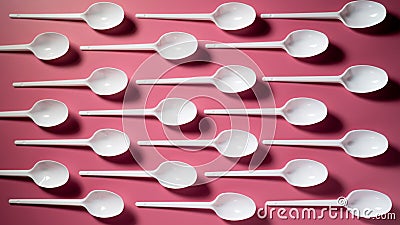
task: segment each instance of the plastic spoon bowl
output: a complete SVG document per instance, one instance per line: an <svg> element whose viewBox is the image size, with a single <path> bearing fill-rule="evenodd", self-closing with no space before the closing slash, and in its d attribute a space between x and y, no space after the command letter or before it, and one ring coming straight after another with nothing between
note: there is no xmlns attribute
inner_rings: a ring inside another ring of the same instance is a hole
<svg viewBox="0 0 400 225"><path fill-rule="evenodd" d="M112 95L120 92L125 89L128 83L128 79L125 73L118 69L106 67L104 68L100 68L93 71L91 75L85 79L67 80L47 81L25 82L17 82L13 83L13 87L38 87L61 86L88 86L92 91L98 95Z"/></svg>
<svg viewBox="0 0 400 225"><path fill-rule="evenodd" d="M355 93L367 93L371 92L376 91L383 88L388 82L388 75L383 69L376 67L368 65L356 65L350 67L342 74L338 76L291 76L287 77L283 76L273 77L263 77L263 81L274 82L294 82L305 83L309 82L322 83L339 83L343 85L348 91Z"/></svg>
<svg viewBox="0 0 400 225"><path fill-rule="evenodd" d="M197 109L194 103L188 100L180 98L168 98L161 101L155 108L147 109L136 109L114 110L100 110L84 111L80 111L79 114L83 116L140 116L154 116L158 118L163 124L172 126L176 126L185 124L191 122L196 117L197 113Z"/></svg>
<svg viewBox="0 0 400 225"><path fill-rule="evenodd" d="M218 150L219 153L227 157L241 157L249 155L253 153L257 150L258 144L257 138L252 134L248 132L240 130L231 129L222 131L216 138L209 140L162 140L142 141L138 141L137 144L143 146L164 146L187 147L212 147Z"/></svg>
<svg viewBox="0 0 400 225"><path fill-rule="evenodd" d="M67 106L63 103L59 101L50 99L45 99L36 102L31 109L27 110L17 111L10 111L0 112L0 117L28 117L32 119L35 124L42 127L52 127L58 125L62 123L67 119L68 115L68 110Z"/></svg>
<svg viewBox="0 0 400 225"><path fill-rule="evenodd" d="M66 20L83 20L92 28L96 30L104 30L112 28L117 26L123 21L124 17L124 12L122 8L118 5L114 3L108 2L97 2L88 7L86 11L82 13L56 14L10 14L9 17L12 18L42 19L59 20L65 19Z"/></svg>
<svg viewBox="0 0 400 225"><path fill-rule="evenodd" d="M160 164L156 170L150 171L79 171L80 176L93 176L116 177L152 177L158 180L161 185L167 188L175 189L179 189L188 187L192 185L196 182L197 177L197 173L195 169L188 164L182 162L176 161L167 161Z"/></svg>
<svg viewBox="0 0 400 225"><path fill-rule="evenodd" d="M283 117L290 123L294 125L309 125L317 123L323 120L327 115L327 109L324 103L314 99L301 97L303 98L294 98L288 101L283 107L279 108L238 109L210 109L204 110L204 113L210 115L279 115Z"/></svg>
<svg viewBox="0 0 400 225"><path fill-rule="evenodd" d="M221 92L228 93L236 93L241 92L247 90L251 88L255 85L256 81L256 75L254 71L250 68L238 65L228 65L220 68L216 71L214 75L210 76L183 78L158 79L142 80L137 80L136 83L139 84L151 85L158 84L211 84L218 88Z"/></svg>
<svg viewBox="0 0 400 225"><path fill-rule="evenodd" d="M281 48L285 50L290 56L300 58L311 57L320 54L325 51L328 47L329 43L328 37L323 33L318 31L312 30L298 30L290 33L283 41L265 42L257 42L235 43L211 44L206 44L206 48L248 48L252 49L261 48Z"/></svg>
<svg viewBox="0 0 400 225"><path fill-rule="evenodd" d="M268 206L293 206L308 207L312 206L321 207L338 207L343 206L348 209L349 212L356 216L367 218L374 217L388 213L392 207L392 202L390 198L386 195L378 191L361 189L352 191L347 197L340 197L334 200L296 200L274 201L267 201L266 204Z"/></svg>
<svg viewBox="0 0 400 225"><path fill-rule="evenodd" d="M253 177L276 176L280 176L284 178L287 182L293 186L300 187L309 187L317 185L322 183L326 180L328 175L328 171L324 165L316 161L307 159L296 159L288 162L284 168L276 170L267 170L245 171L233 171L211 172L206 172L204 176L211 177Z"/></svg>
<svg viewBox="0 0 400 225"><path fill-rule="evenodd" d="M62 164L55 161L47 160L43 160L36 163L32 169L28 170L0 170L0 176L25 176L29 177L34 181L37 186L44 188L54 188L59 187L63 185L68 181L69 177L69 173L67 168Z"/></svg>
<svg viewBox="0 0 400 225"><path fill-rule="evenodd" d="M383 154L387 150L389 145L388 141L385 136L379 133L373 131L367 130L353 130L348 132L344 137L338 140L264 140L262 144L279 145L289 145L312 146L339 147L343 149L347 154L353 157L360 158L368 158L377 156Z"/></svg>
<svg viewBox="0 0 400 225"><path fill-rule="evenodd" d="M41 205L48 205L71 206L80 206L85 208L92 216L102 218L108 218L120 215L124 208L124 203L122 198L118 195L112 192L104 190L94 190L89 193L85 198L81 199L10 199L9 202L11 204L18 204Z"/></svg>
<svg viewBox="0 0 400 225"><path fill-rule="evenodd" d="M86 139L77 139L55 140L16 140L15 143L17 145L37 145L44 146L48 145L53 146L88 146L92 148L97 155L104 156L116 156L121 154L125 152L129 149L130 143L129 137L124 133L118 130L110 129L100 129L95 132L90 138Z"/></svg>
<svg viewBox="0 0 400 225"><path fill-rule="evenodd" d="M248 5L242 3L234 2L228 2L221 5L217 7L215 11L211 13L199 14L136 14L137 18L165 19L188 20L209 20L215 23L220 29L225 30L237 30L242 29L251 25L255 21L256 15L254 8Z"/></svg>
<svg viewBox="0 0 400 225"><path fill-rule="evenodd" d="M339 19L345 25L350 28L364 28L373 26L380 23L385 19L386 15L386 10L384 6L377 2L364 0L362 1L353 1L346 4L340 11L336 12L305 13L292 13L270 14L261 14L261 18L282 18L305 19Z"/></svg>
<svg viewBox="0 0 400 225"><path fill-rule="evenodd" d="M136 44L114 45L86 46L80 46L80 50L114 50L119 51L142 50L152 50L157 51L160 55L162 57L169 60L176 60L185 58L191 55L196 52L198 45L197 39L192 35L187 33L181 32L171 32L165 34L161 36L157 42L148 44Z"/></svg>
<svg viewBox="0 0 400 225"><path fill-rule="evenodd" d="M64 55L68 51L69 47L69 41L67 37L61 34L53 32L48 32L37 35L31 43L27 44L14 45L10 45L0 46L0 52L3 51L9 52L12 51L30 51L38 58L42 60L52 60L60 57Z"/></svg>
<svg viewBox="0 0 400 225"><path fill-rule="evenodd" d="M238 221L247 219L253 216L256 210L256 205L252 199L244 195L236 193L226 192L228 193L222 193L216 197L214 201L208 202L136 202L135 205L139 207L148 207L171 208L183 208L206 209L210 209L214 211L219 217L225 220L232 221Z"/></svg>

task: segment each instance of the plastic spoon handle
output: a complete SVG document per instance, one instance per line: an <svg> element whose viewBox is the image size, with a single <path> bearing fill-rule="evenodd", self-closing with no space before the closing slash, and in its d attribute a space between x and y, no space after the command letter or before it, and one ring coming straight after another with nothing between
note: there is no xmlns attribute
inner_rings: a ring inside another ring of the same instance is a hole
<svg viewBox="0 0 400 225"><path fill-rule="evenodd" d="M192 208L207 209L211 208L210 203L208 202L136 202L135 205L139 207L149 207L168 208Z"/></svg>
<svg viewBox="0 0 400 225"><path fill-rule="evenodd" d="M341 144L339 140L263 140L262 142L263 144L276 145L286 145L293 146L297 145L302 146L318 146L331 147L329 146L337 147L341 147Z"/></svg>
<svg viewBox="0 0 400 225"><path fill-rule="evenodd" d="M285 201L268 201L267 200L266 205L271 206L341 206L343 205L339 204L338 200L287 200Z"/></svg>
<svg viewBox="0 0 400 225"><path fill-rule="evenodd" d="M267 14L261 14L261 18L279 18L298 19L337 19L339 18L339 14L336 12L317 12L315 13L287 13Z"/></svg>
<svg viewBox="0 0 400 225"><path fill-rule="evenodd" d="M272 81L283 82L313 82L318 83L316 82L325 83L336 83L340 82L340 77L336 76L280 76L276 77L263 77L262 79L263 81L267 81L274 82Z"/></svg>
<svg viewBox="0 0 400 225"><path fill-rule="evenodd" d="M43 87L56 86L86 86L86 80L84 79L77 79L75 80L62 80L48 81L44 81L24 82L14 82L13 85L15 87L40 87L45 86Z"/></svg>
<svg viewBox="0 0 400 225"><path fill-rule="evenodd" d="M28 170L0 170L0 176L28 176L30 171Z"/></svg>
<svg viewBox="0 0 400 225"><path fill-rule="evenodd" d="M155 50L155 45L153 44L125 44L121 45L106 45L88 46L80 46L80 49L83 50L113 50L120 51L139 50Z"/></svg>
<svg viewBox="0 0 400 225"><path fill-rule="evenodd" d="M75 20L79 20L83 19L80 17L83 16L79 13L71 13L67 14L9 14L10 19L11 18L36 19L56 19L60 20L62 19L71 20L71 19Z"/></svg>
<svg viewBox="0 0 400 225"><path fill-rule="evenodd" d="M204 110L205 115L206 114L213 115L275 115L279 112L275 109L271 108L272 109L265 108L263 109L212 109Z"/></svg>
<svg viewBox="0 0 400 225"><path fill-rule="evenodd" d="M6 45L0 46L0 51L30 51L30 45L26 44L20 44L18 45Z"/></svg>
<svg viewBox="0 0 400 225"><path fill-rule="evenodd" d="M86 139L68 139L64 140L60 139L61 140L15 140L15 145L33 145L31 146L39 145L43 145L62 146L87 146L88 144L88 140Z"/></svg>
<svg viewBox="0 0 400 225"><path fill-rule="evenodd" d="M75 206L81 206L82 204L82 200L80 199L74 200L76 199L9 199L9 203L12 204L20 204L39 205L56 205Z"/></svg>
<svg viewBox="0 0 400 225"><path fill-rule="evenodd" d="M188 84L207 84L212 82L212 78L210 77L193 77L191 78L177 78L159 79L155 79L137 80L136 83L138 84L142 84L146 85L153 84L183 84L181 83Z"/></svg>
<svg viewBox="0 0 400 225"><path fill-rule="evenodd" d="M238 43L231 43L213 44L206 44L206 48L283 48L283 44L281 41L278 41L274 42L256 42Z"/></svg>
<svg viewBox="0 0 400 225"><path fill-rule="evenodd" d="M161 19L168 19L187 20L210 20L211 18L211 14L136 14L136 17L139 18Z"/></svg>
<svg viewBox="0 0 400 225"><path fill-rule="evenodd" d="M152 141L138 141L137 144L141 146L173 146L192 147L201 147L210 146L213 142L213 140L156 140Z"/></svg>
<svg viewBox="0 0 400 225"><path fill-rule="evenodd" d="M0 117L28 117L29 112L28 110L24 110L22 111L8 111L0 112Z"/></svg>
<svg viewBox="0 0 400 225"><path fill-rule="evenodd" d="M86 116L123 116L121 115L128 116L138 116L149 115L153 115L153 110L151 109L133 109L129 110L97 110L83 111L79 111L79 115Z"/></svg>
<svg viewBox="0 0 400 225"><path fill-rule="evenodd" d="M271 176L281 176L282 172L282 170L258 170L254 171L233 171L209 172L205 172L205 176L210 177L219 177L223 176L228 177L255 177L266 176L264 177Z"/></svg>
<svg viewBox="0 0 400 225"><path fill-rule="evenodd" d="M152 177L149 172L143 171L79 171L79 174L82 176L95 176L114 177Z"/></svg>

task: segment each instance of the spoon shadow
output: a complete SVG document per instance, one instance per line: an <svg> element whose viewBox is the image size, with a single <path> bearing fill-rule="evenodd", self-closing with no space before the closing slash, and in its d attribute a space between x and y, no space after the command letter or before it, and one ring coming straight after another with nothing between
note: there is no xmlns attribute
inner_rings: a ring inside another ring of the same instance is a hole
<svg viewBox="0 0 400 225"><path fill-rule="evenodd" d="M168 189L171 193L182 196L188 197L194 199L201 199L206 198L211 196L211 192L210 187L206 184L201 184L203 185L191 186L186 188L180 189Z"/></svg>
<svg viewBox="0 0 400 225"><path fill-rule="evenodd" d="M228 224L233 225L249 225L247 224L256 225L266 225L271 224L271 223L269 218L263 218L265 219L258 218L257 213L257 211L252 217L245 220L237 221L224 221Z"/></svg>
<svg viewBox="0 0 400 225"><path fill-rule="evenodd" d="M212 57L205 47L203 46L198 46L198 47L195 53L185 58L176 60L167 60L170 62L176 65L178 65L196 67L200 65L205 65L210 63L211 61L212 63Z"/></svg>
<svg viewBox="0 0 400 225"><path fill-rule="evenodd" d="M99 33L107 35L114 35L123 36L127 36L136 32L137 28L137 27L133 21L129 16L125 15L123 21L117 26L113 28L105 30L94 30L97 31Z"/></svg>
<svg viewBox="0 0 400 225"><path fill-rule="evenodd" d="M385 19L380 23L374 26L362 29L354 29L355 31L363 34L372 35L382 36L387 35L392 35L396 34L400 32L400 20L397 16L390 12L388 12Z"/></svg>
<svg viewBox="0 0 400 225"><path fill-rule="evenodd" d="M331 174L329 174L328 178L322 183L318 185L310 187L294 187L300 191L310 194L317 195L322 197L325 196L329 197L332 195L339 195L343 193L344 189L343 185L340 183L338 179Z"/></svg>
<svg viewBox="0 0 400 225"><path fill-rule="evenodd" d="M67 53L59 58L52 60L41 60L45 63L49 65L56 66L64 66L62 67L69 66L75 66L81 63L81 59L79 47L77 47L71 43L67 52Z"/></svg>
<svg viewBox="0 0 400 225"><path fill-rule="evenodd" d="M381 155L375 157L369 158L354 158L359 162L367 164L376 166L389 167L399 167L400 165L400 161L398 160L400 157L400 150L397 148L391 145L389 145L389 147L387 151Z"/></svg>
<svg viewBox="0 0 400 225"><path fill-rule="evenodd" d="M130 151L129 150L124 153L116 156L108 157L103 157L103 159L107 161L112 163L121 165L122 164L127 165L131 164L132 165L136 164L136 162L132 155Z"/></svg>
<svg viewBox="0 0 400 225"><path fill-rule="evenodd" d="M93 217L98 221L104 224L110 224L129 225L127 224L132 225L137 223L135 216L130 207L127 207L125 204L123 212L122 213L114 217L108 218L103 218Z"/></svg>
<svg viewBox="0 0 400 225"><path fill-rule="evenodd" d="M70 114L67 119L66 121L59 125L52 127L40 127L45 131L51 133L63 135L61 134L73 134L78 133L81 129L81 127L79 121L75 115L72 115Z"/></svg>
<svg viewBox="0 0 400 225"><path fill-rule="evenodd" d="M369 93L361 94L355 94L358 96L363 98L372 100L377 101L392 101L399 100L400 98L400 84L395 81L391 79L389 79L389 80L385 87L377 91Z"/></svg>
<svg viewBox="0 0 400 225"><path fill-rule="evenodd" d="M102 99L113 102L118 102L122 103L124 100L125 95L125 91L126 89L123 90L115 94L111 95L99 95Z"/></svg>
<svg viewBox="0 0 400 225"><path fill-rule="evenodd" d="M254 21L253 24L245 28L238 30L228 30L224 31L226 32L233 35L241 36L245 37L249 37L253 36L253 37L266 35L267 34L270 32L271 28L264 18L263 20L261 17L257 16Z"/></svg>
<svg viewBox="0 0 400 225"><path fill-rule="evenodd" d="M345 58L345 53L343 50L333 43L329 43L328 47L325 52L315 56L307 58L295 58L298 60L307 63L311 64L324 65L330 65L342 62Z"/></svg>
<svg viewBox="0 0 400 225"><path fill-rule="evenodd" d="M318 123L306 126L296 126L296 128L306 131L310 132L319 133L335 133L343 131L344 126L342 122L337 116L333 114L328 112L328 113L325 119Z"/></svg>
<svg viewBox="0 0 400 225"><path fill-rule="evenodd" d="M46 192L51 194L57 196L65 198L69 198L76 197L80 196L82 193L82 189L80 184L76 178L75 180L75 177L70 176L68 182L62 186L57 188L50 189L46 188L42 188L42 190L46 191Z"/></svg>
<svg viewBox="0 0 400 225"><path fill-rule="evenodd" d="M261 81L258 79L257 78L255 85L251 88L245 91L235 94L233 95L239 95L241 99L252 101L260 101L264 99L268 98L272 96L272 93L270 89L266 87L265 82ZM228 96L230 96L229 93Z"/></svg>
<svg viewBox="0 0 400 225"><path fill-rule="evenodd" d="M123 102L126 103L130 103L139 100L141 98L141 94L139 90L133 81L132 82L130 81L127 86L124 92Z"/></svg>

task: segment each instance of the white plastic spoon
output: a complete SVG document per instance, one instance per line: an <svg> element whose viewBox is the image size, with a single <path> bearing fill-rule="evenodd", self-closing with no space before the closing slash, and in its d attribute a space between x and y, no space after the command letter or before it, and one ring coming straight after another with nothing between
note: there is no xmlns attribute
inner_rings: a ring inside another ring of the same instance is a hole
<svg viewBox="0 0 400 225"><path fill-rule="evenodd" d="M218 150L219 153L227 157L241 157L249 155L253 153L257 150L258 144L257 138L252 134L248 132L240 130L231 129L222 131L216 138L209 140L162 140L142 141L138 141L137 144L143 146L160 146L189 147L212 147Z"/></svg>
<svg viewBox="0 0 400 225"><path fill-rule="evenodd" d="M58 162L49 160L43 160L38 162L29 170L0 170L0 176L15 176L30 177L39 187L48 188L54 188L59 187L63 185L68 181L69 177L69 173L67 168L62 164Z"/></svg>
<svg viewBox="0 0 400 225"><path fill-rule="evenodd" d="M32 119L35 124L42 127L52 127L58 125L62 123L67 119L68 115L68 110L67 106L63 103L59 101L50 99L45 99L36 102L29 110L15 111L8 111L0 112L0 117L28 117Z"/></svg>
<svg viewBox="0 0 400 225"><path fill-rule="evenodd" d="M42 60L52 60L60 57L64 55L68 51L69 47L69 41L67 37L61 34L53 32L48 32L37 35L31 43L27 44L10 45L6 45L0 46L0 52L23 51L30 51L38 58Z"/></svg>
<svg viewBox="0 0 400 225"><path fill-rule="evenodd" d="M217 7L215 11L211 13L193 14L136 14L137 19L138 18L163 19L188 20L209 20L215 23L220 29L225 30L237 30L242 29L251 25L255 21L256 15L254 8L248 5L242 3L234 2L228 2L221 5Z"/></svg>
<svg viewBox="0 0 400 225"><path fill-rule="evenodd" d="M126 74L122 71L118 69L106 67L104 68L100 68L93 71L91 75L85 79L67 80L47 81L25 82L17 82L13 83L13 87L35 87L68 86L88 86L92 91L98 95L112 95L120 92L125 89L128 83L128 79Z"/></svg>
<svg viewBox="0 0 400 225"><path fill-rule="evenodd" d="M263 77L263 81L274 82L291 82L306 83L310 82L315 83L338 83L342 85L349 91L355 93L367 93L371 92L376 91L383 88L388 82L388 75L383 69L376 67L368 65L356 65L348 68L345 72L340 75L336 76L291 76L287 77L283 76L273 77Z"/></svg>
<svg viewBox="0 0 400 225"><path fill-rule="evenodd" d="M326 167L321 163L313 160L305 159L295 159L297 160L292 160L287 163L284 168L280 169L272 170L241 171L232 171L210 172L206 172L204 176L211 177L258 177L279 176L284 178L290 185L298 187L309 187L317 185L323 183L327 179L328 175L328 171Z"/></svg>
<svg viewBox="0 0 400 225"><path fill-rule="evenodd" d="M138 80L135 82L138 84L152 85L157 84L211 84L218 88L221 92L228 93L235 93L244 91L249 89L253 87L256 82L256 75L254 71L250 68L238 65L231 65L227 66L223 66L216 71L214 75L210 76L195 77L187 78L178 78L160 79Z"/></svg>
<svg viewBox="0 0 400 225"><path fill-rule="evenodd" d="M389 145L388 141L385 136L379 133L373 131L367 130L352 130L346 134L343 138L336 140L263 140L263 144L272 145L289 145L312 146L339 147L343 149L347 154L353 157L362 158L368 158L377 156L383 154L387 150Z"/></svg>
<svg viewBox="0 0 400 225"><path fill-rule="evenodd" d="M185 124L190 122L196 117L197 113L197 109L194 103L188 100L180 98L168 98L161 101L155 108L145 109L137 109L115 110L100 110L84 111L80 111L79 114L83 116L132 116L154 116L158 118L163 124L172 126L176 126Z"/></svg>
<svg viewBox="0 0 400 225"><path fill-rule="evenodd" d="M183 162L175 161L167 161L160 164L157 169L150 171L79 171L80 176L91 176L114 177L152 177L158 180L161 185L167 188L175 189L179 189L188 187L192 185L196 182L197 177L197 173L195 168L190 165Z"/></svg>
<svg viewBox="0 0 400 225"><path fill-rule="evenodd" d="M80 50L98 50L115 51L113 50L120 51L153 50L159 53L161 57L170 60L176 60L185 58L191 55L196 52L198 45L197 39L192 35L187 33L181 32L171 32L165 34L160 37L158 41L154 43L144 44L134 44L112 45L88 46L80 46Z"/></svg>
<svg viewBox="0 0 400 225"><path fill-rule="evenodd" d="M290 33L285 39L281 41L265 42L257 42L235 43L211 44L206 44L206 48L245 48L256 49L260 48L264 49L269 48L280 48L285 50L290 56L300 58L311 57L320 54L326 50L329 44L328 37L323 33L318 31L312 30L298 30Z"/></svg>
<svg viewBox="0 0 400 225"><path fill-rule="evenodd" d="M219 217L225 220L234 221L244 220L249 218L253 216L256 210L256 205L252 199L244 195L236 193L226 192L228 193L222 193L216 197L214 201L208 202L136 202L135 205L139 207L147 207L170 208L182 208L205 209L210 209L214 211Z"/></svg>
<svg viewBox="0 0 400 225"><path fill-rule="evenodd" d="M323 120L327 115L327 108L323 102L314 99L301 97L302 98L294 98L288 101L283 107L279 108L269 108L247 109L212 109L204 110L204 114L219 115L279 115L283 117L290 123L294 125L309 125L317 123Z"/></svg>
<svg viewBox="0 0 400 225"><path fill-rule="evenodd" d="M272 206L292 206L308 207L312 206L319 207L338 207L343 206L351 213L356 216L367 218L374 217L388 213L392 207L392 202L390 198L386 195L380 192L372 190L361 189L352 191L347 197L339 197L338 199L328 200L297 200L275 201L267 201L265 205Z"/></svg>
<svg viewBox="0 0 400 225"><path fill-rule="evenodd" d="M94 190L89 193L85 198L81 199L9 199L9 204L17 204L40 205L48 205L71 206L80 206L85 208L92 216L102 218L108 218L113 217L119 215L123 211L124 207L124 203L122 198L118 195L110 191L104 190Z"/></svg>
<svg viewBox="0 0 400 225"><path fill-rule="evenodd" d="M86 22L90 27L96 30L104 30L112 28L117 26L123 21L124 17L124 12L122 8L118 5L114 3L108 2L97 2L88 7L86 11L82 13L44 14L9 14L9 18L17 18L36 19L59 20L82 20Z"/></svg>
<svg viewBox="0 0 400 225"><path fill-rule="evenodd" d="M88 146L92 148L97 155L104 156L116 156L121 154L125 152L129 149L130 143L129 137L124 133L118 130L110 129L100 129L95 132L90 138L86 139L76 139L54 140L16 140L15 143L17 145L28 145L33 146L37 145L42 146Z"/></svg>
<svg viewBox="0 0 400 225"><path fill-rule="evenodd" d="M301 19L339 19L345 25L350 28L364 28L373 26L381 22L385 19L386 15L386 11L385 7L381 4L377 2L371 1L364 0L360 1L353 1L346 4L342 9L337 12L329 12L307 13L291 13L269 14L261 14L261 18L278 18Z"/></svg>

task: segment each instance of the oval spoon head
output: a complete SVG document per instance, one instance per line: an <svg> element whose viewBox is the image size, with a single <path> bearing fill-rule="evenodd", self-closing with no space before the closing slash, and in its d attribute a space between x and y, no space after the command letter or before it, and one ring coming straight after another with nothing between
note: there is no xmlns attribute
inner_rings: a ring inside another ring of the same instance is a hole
<svg viewBox="0 0 400 225"><path fill-rule="evenodd" d="M36 102L34 105L29 111L28 115L38 126L45 127L52 127L58 125L62 123L67 119L68 115L68 110L67 106L63 103L59 101L50 99L46 99Z"/></svg>
<svg viewBox="0 0 400 225"><path fill-rule="evenodd" d="M221 92L228 93L236 93L241 92L247 90L251 88L255 85L256 81L256 75L254 71L250 68L238 65L231 65L225 66L220 68L213 77L214 84Z"/></svg>
<svg viewBox="0 0 400 225"><path fill-rule="evenodd" d="M163 124L172 126L176 126L185 124L191 122L196 117L197 113L197 109L194 103L188 100L180 98L167 98L160 102L155 109L155 115Z"/></svg>
<svg viewBox="0 0 400 225"><path fill-rule="evenodd" d="M377 67L366 65L359 65L355 66L350 66L341 76L341 80L344 87L348 90L355 93L367 93L371 92L376 91L383 88L387 84L389 79L387 74L384 70Z"/></svg>
<svg viewBox="0 0 400 225"><path fill-rule="evenodd" d="M225 220L234 221L238 221L250 218L255 214L256 208L254 201L250 198L242 194L234 193L226 192L228 193L223 193L217 196L217 197L212 203L212 208L217 215L221 218Z"/></svg>
<svg viewBox="0 0 400 225"><path fill-rule="evenodd" d="M198 47L198 43L196 38L192 35L187 33L181 32L170 32L162 35L155 45L156 51L164 58L170 60L176 60L185 58L195 53Z"/></svg>
<svg viewBox="0 0 400 225"><path fill-rule="evenodd" d="M30 176L37 185L44 188L54 188L59 187L63 185L68 181L69 177L69 173L67 168L62 164L55 161L49 160L43 160L38 162L37 162L30 172L29 171Z"/></svg>
<svg viewBox="0 0 400 225"><path fill-rule="evenodd" d="M52 60L60 57L67 53L67 52L69 48L69 41L67 37L61 34L53 32L47 32L39 35L35 37L35 38L29 46L30 49L36 57L42 60Z"/></svg>
<svg viewBox="0 0 400 225"><path fill-rule="evenodd" d="M283 42L283 47L287 53L293 57L302 58L310 57L315 56L322 53L328 48L329 42L328 37L323 33L318 31L312 30L296 30L298 31L291 32L286 38Z"/></svg>
<svg viewBox="0 0 400 225"><path fill-rule="evenodd" d="M116 216L122 213L124 207L124 203L122 198L118 195L112 192L104 190L94 190L89 193L82 203L82 207L83 205L91 215L100 218L108 218Z"/></svg>
<svg viewBox="0 0 400 225"><path fill-rule="evenodd" d="M215 148L223 155L227 157L241 157L249 155L253 153L257 150L258 146L258 140L254 135L250 133L245 131L232 129L233 130L226 130L221 132L215 140L214 143Z"/></svg>
<svg viewBox="0 0 400 225"><path fill-rule="evenodd" d="M328 171L326 167L321 163L313 160L305 159L298 159L289 161L283 169L282 177L283 176L287 182L293 186L300 187L309 187L317 185L323 183L327 179L328 175Z"/></svg>
<svg viewBox="0 0 400 225"><path fill-rule="evenodd" d="M197 173L195 169L188 164L182 162L176 161L166 161L161 164L153 174L153 175L158 181L161 185L167 188L175 189L179 189L188 187L192 185L196 182L197 178Z"/></svg>
<svg viewBox="0 0 400 225"><path fill-rule="evenodd" d="M128 83L128 79L125 73L119 69L111 68L105 67L107 68L100 68L95 70L87 80L88 85L95 94L102 95L112 95L120 92L125 89Z"/></svg>
<svg viewBox="0 0 400 225"><path fill-rule="evenodd" d="M379 133L373 131L367 130L354 130L347 133L341 142L344 150L348 154L353 157L361 158L365 158L374 157L382 154L388 149L389 145L388 141L385 136Z"/></svg>
<svg viewBox="0 0 400 225"><path fill-rule="evenodd" d="M386 11L385 7L381 4L377 2L364 0L365 1L353 1L348 3L339 11L340 19L345 25L351 28L364 28L373 26L380 23L385 19L386 15Z"/></svg>
<svg viewBox="0 0 400 225"><path fill-rule="evenodd" d="M293 98L286 103L282 110L282 116L290 123L294 125L300 125L302 126L307 125L311 125L319 122L323 120L327 115L327 108L323 102L314 99L308 98Z"/></svg>
<svg viewBox="0 0 400 225"><path fill-rule="evenodd" d="M392 202L390 198L386 195L380 192L372 190L361 189L353 191L348 195L347 200L347 205L344 207L348 208L351 213L359 213L359 216L365 218L375 217L380 215L384 215L390 211L392 207Z"/></svg>
<svg viewBox="0 0 400 225"><path fill-rule="evenodd" d="M220 29L225 30L237 30L242 29L251 25L255 21L256 15L254 8L248 5L242 3L236 2L225 3L220 5L212 14L212 20Z"/></svg>
<svg viewBox="0 0 400 225"><path fill-rule="evenodd" d="M112 129L100 129L94 133L92 137L89 139L89 143L92 148L98 155L107 157L120 155L128 150L130 146L130 139L125 133L118 130Z"/></svg>
<svg viewBox="0 0 400 225"><path fill-rule="evenodd" d="M96 30L104 30L113 28L119 25L123 21L124 17L124 11L121 6L114 3L108 2L98 2L91 5L82 15L82 17L90 27Z"/></svg>

